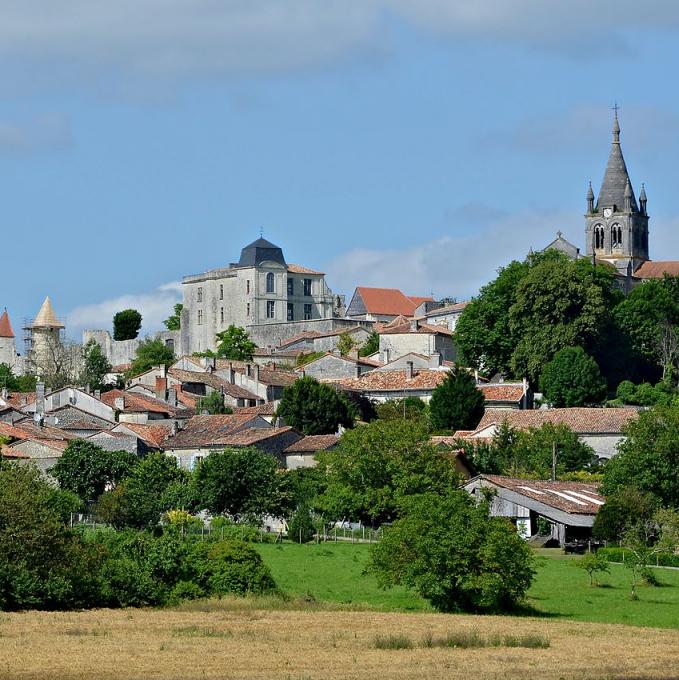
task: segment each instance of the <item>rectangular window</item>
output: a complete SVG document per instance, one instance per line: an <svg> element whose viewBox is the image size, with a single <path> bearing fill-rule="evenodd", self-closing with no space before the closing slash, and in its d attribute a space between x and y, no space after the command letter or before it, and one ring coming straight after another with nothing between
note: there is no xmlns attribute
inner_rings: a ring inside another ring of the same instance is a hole
<svg viewBox="0 0 679 680"><path fill-rule="evenodd" d="M198 325L202 325L203 323L203 312L202 310L198 310L197 313L197 321Z"/></svg>
<svg viewBox="0 0 679 680"><path fill-rule="evenodd" d="M223 284L220 284L219 289L219 299L222 300L224 299L224 288Z"/></svg>
<svg viewBox="0 0 679 680"><path fill-rule="evenodd" d="M275 318L275 302L273 301L267 301L267 311L266 315L268 319L272 319Z"/></svg>
<svg viewBox="0 0 679 680"><path fill-rule="evenodd" d="M250 314L251 308L250 303L247 303L246 306L246 315L249 319L250 316Z"/></svg>
<svg viewBox="0 0 679 680"><path fill-rule="evenodd" d="M220 309L220 316L221 324L224 324L224 309L222 306Z"/></svg>
<svg viewBox="0 0 679 680"><path fill-rule="evenodd" d="M294 306L292 303L288 303L287 306L287 321L293 321L294 319Z"/></svg>
<svg viewBox="0 0 679 680"><path fill-rule="evenodd" d="M305 296L311 296L312 294L312 280L310 279L304 279L303 286L303 291Z"/></svg>
<svg viewBox="0 0 679 680"><path fill-rule="evenodd" d="M292 296L294 293L294 279L288 277L287 282L287 292L288 296Z"/></svg>
<svg viewBox="0 0 679 680"><path fill-rule="evenodd" d="M312 318L312 305L310 304L304 304L304 320L311 320Z"/></svg>
<svg viewBox="0 0 679 680"><path fill-rule="evenodd" d="M202 287L198 287L197 290L197 302L199 303L203 301L203 289Z"/></svg>
<svg viewBox="0 0 679 680"><path fill-rule="evenodd" d="M272 273L267 273L266 278L266 292L269 293L274 293L275 291L275 287L274 274Z"/></svg>
<svg viewBox="0 0 679 680"><path fill-rule="evenodd" d="M249 294L250 294L250 280L246 280L246 293Z"/></svg>

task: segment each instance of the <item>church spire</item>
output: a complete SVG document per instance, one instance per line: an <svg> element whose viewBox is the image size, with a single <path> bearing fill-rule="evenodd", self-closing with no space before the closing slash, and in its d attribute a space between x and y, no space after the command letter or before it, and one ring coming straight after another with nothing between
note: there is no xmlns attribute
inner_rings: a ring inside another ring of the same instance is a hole
<svg viewBox="0 0 679 680"><path fill-rule="evenodd" d="M611 208L615 211L639 212L623 155L620 142L620 126L618 118L618 109L617 104L614 108L613 139L604 178L600 189L596 209L600 211L607 207ZM630 197L625 196L629 186Z"/></svg>
<svg viewBox="0 0 679 680"><path fill-rule="evenodd" d="M595 198L592 186L591 179L589 182L587 194L586 198L587 204L587 213L594 213L594 202Z"/></svg>
<svg viewBox="0 0 679 680"><path fill-rule="evenodd" d="M645 189L645 184L642 184L642 188L639 196L640 210L642 215L647 215L647 197Z"/></svg>

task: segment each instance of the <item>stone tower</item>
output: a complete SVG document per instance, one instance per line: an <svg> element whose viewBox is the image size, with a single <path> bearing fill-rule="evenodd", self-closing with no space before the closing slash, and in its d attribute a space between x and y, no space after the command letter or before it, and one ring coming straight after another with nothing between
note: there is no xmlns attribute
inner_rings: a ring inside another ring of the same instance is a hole
<svg viewBox="0 0 679 680"><path fill-rule="evenodd" d="M1 316L0 314L0 362L8 365L15 372L17 363L16 344L15 337L6 308Z"/></svg>
<svg viewBox="0 0 679 680"><path fill-rule="evenodd" d="M620 128L616 108L613 126L613 140L608 162L597 200L590 184L587 194L586 231L586 254L612 263L621 274L633 273L644 262L649 260L648 237L648 220L646 192L643 186L637 203L622 152L620 141Z"/></svg>
<svg viewBox="0 0 679 680"><path fill-rule="evenodd" d="M30 327L32 341L29 359L35 370L38 374L50 369L62 344L61 332L65 326L56 316L49 297L46 297L38 313Z"/></svg>

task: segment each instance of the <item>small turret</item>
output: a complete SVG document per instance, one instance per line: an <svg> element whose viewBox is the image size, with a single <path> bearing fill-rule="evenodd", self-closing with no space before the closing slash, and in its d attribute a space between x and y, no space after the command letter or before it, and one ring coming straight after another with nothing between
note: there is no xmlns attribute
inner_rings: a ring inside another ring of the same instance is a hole
<svg viewBox="0 0 679 680"><path fill-rule="evenodd" d="M642 188L639 197L640 207L642 215L646 216L648 215L647 210L647 196L645 190L645 184L642 184Z"/></svg>
<svg viewBox="0 0 679 680"><path fill-rule="evenodd" d="M632 205L633 193L631 185L628 177L625 187L624 194L624 208L625 212L632 212Z"/></svg>
<svg viewBox="0 0 679 680"><path fill-rule="evenodd" d="M586 200L587 202L587 210L588 214L594 213L594 202L595 198L592 186L591 181L589 183Z"/></svg>

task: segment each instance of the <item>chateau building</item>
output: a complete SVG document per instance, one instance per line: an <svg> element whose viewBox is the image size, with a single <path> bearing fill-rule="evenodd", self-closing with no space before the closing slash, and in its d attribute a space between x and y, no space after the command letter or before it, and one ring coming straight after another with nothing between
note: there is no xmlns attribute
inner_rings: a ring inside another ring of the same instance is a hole
<svg viewBox="0 0 679 680"><path fill-rule="evenodd" d="M181 346L184 353L200 352L216 348L215 335L233 325L248 328L261 326L328 319L338 315L338 301L327 285L323 273L286 262L281 248L260 237L242 249L239 261L225 268L215 269L201 274L186 276L183 280L183 307L181 319Z"/></svg>

